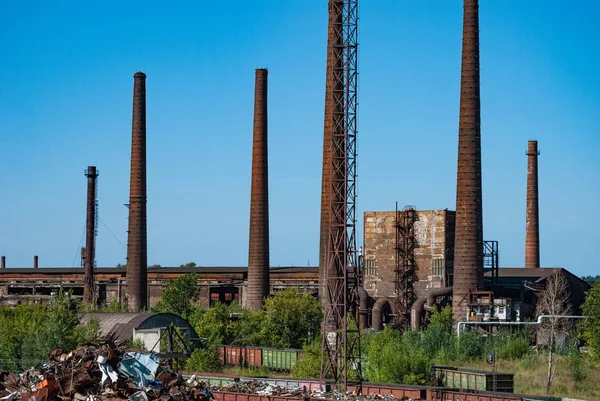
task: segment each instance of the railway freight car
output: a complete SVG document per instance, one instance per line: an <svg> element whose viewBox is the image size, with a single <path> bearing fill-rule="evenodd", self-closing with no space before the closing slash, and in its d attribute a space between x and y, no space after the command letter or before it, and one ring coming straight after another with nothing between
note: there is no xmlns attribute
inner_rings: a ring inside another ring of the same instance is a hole
<svg viewBox="0 0 600 401"><path fill-rule="evenodd" d="M301 359L304 352L300 349L286 349L255 347L250 347L226 345L219 346L219 360L225 366L262 367L264 366L270 370L283 372L287 371L291 371L297 360Z"/></svg>

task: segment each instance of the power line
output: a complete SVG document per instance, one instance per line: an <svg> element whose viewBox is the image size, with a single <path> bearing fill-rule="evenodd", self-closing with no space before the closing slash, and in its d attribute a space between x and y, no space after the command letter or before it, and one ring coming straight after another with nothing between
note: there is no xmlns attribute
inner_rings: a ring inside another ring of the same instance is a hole
<svg viewBox="0 0 600 401"><path fill-rule="evenodd" d="M125 250L127 248L110 229L98 215L98 219L104 226L114 238Z"/></svg>
<svg viewBox="0 0 600 401"><path fill-rule="evenodd" d="M74 268L78 256L81 257L81 250L85 234L86 226L86 224L84 224L84 225L81 237L80 242L77 249L72 265Z"/></svg>

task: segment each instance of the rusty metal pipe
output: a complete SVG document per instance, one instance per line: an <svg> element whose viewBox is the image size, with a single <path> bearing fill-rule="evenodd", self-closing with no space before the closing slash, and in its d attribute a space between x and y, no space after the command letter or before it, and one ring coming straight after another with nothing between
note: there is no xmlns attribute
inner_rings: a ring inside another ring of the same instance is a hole
<svg viewBox="0 0 600 401"><path fill-rule="evenodd" d="M368 328L368 302L369 296L367 291L360 285L358 289L359 303L359 326L362 330Z"/></svg>
<svg viewBox="0 0 600 401"><path fill-rule="evenodd" d="M96 196L96 180L98 176L98 173L95 166L88 166L85 175L87 178L87 198L86 221L86 238L85 257L84 261L85 265L84 286L84 291L83 298L84 302L91 303L94 301L94 276L95 246L95 238Z"/></svg>
<svg viewBox="0 0 600 401"><path fill-rule="evenodd" d="M421 326L421 321L426 308L431 308L435 303L435 298L439 296L447 296L452 295L453 291L453 287L451 285L450 287L434 288L428 290L426 295L416 300L413 304L411 308L411 326L412 330L419 330Z"/></svg>
<svg viewBox="0 0 600 401"><path fill-rule="evenodd" d="M247 308L256 311L261 309L265 298L269 295L270 289L269 270L270 266L269 247L269 214L268 191L268 128L267 107L268 69L255 69L255 88L254 111L252 170L249 239L248 282L246 304Z"/></svg>
<svg viewBox="0 0 600 401"><path fill-rule="evenodd" d="M538 141L532 140L528 142L527 159L528 159L527 180L526 215L525 263L526 268L540 268L539 226L539 206L538 183Z"/></svg>
<svg viewBox="0 0 600 401"><path fill-rule="evenodd" d="M455 239L453 313L455 319L464 320L468 314L467 295L470 291L480 290L483 286L483 239L481 159L480 102L479 35L478 0L464 0L464 7L460 106L459 125Z"/></svg>
<svg viewBox="0 0 600 401"><path fill-rule="evenodd" d="M372 312L372 329L377 332L383 330L383 313L386 306L389 308L389 302L386 298L381 298L375 302Z"/></svg>
<svg viewBox="0 0 600 401"><path fill-rule="evenodd" d="M138 312L147 306L147 226L146 205L147 201L146 178L146 74L137 71L134 75L133 111L132 118L132 136L130 182L129 215L126 271L127 289L127 302L129 311Z"/></svg>

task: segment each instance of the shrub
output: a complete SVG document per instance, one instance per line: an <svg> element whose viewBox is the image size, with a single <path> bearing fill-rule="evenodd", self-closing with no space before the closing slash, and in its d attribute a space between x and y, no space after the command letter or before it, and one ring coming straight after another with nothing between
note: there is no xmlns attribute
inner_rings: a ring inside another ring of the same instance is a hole
<svg viewBox="0 0 600 401"><path fill-rule="evenodd" d="M223 367L218 358L218 347L206 347L208 348L195 349L187 360L185 366L186 370L197 372L221 372Z"/></svg>
<svg viewBox="0 0 600 401"><path fill-rule="evenodd" d="M312 344L303 346L304 353L302 358L296 361L296 362L292 369L292 376L299 378L320 378L321 360L321 339L316 339Z"/></svg>

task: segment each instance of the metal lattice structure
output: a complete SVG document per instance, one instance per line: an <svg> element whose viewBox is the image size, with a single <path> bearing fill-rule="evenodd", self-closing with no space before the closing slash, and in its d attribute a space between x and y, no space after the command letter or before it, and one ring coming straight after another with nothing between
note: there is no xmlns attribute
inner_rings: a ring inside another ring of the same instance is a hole
<svg viewBox="0 0 600 401"><path fill-rule="evenodd" d="M483 261L484 269L490 269L492 278L492 284L495 290L498 283L498 276L499 260L498 245L498 241L494 240L488 241L483 241Z"/></svg>
<svg viewBox="0 0 600 401"><path fill-rule="evenodd" d="M330 26L339 41L332 41L328 50L332 52L332 61L329 65L328 77L331 90L327 94L333 99L326 99L326 103L331 100L332 133L330 147L331 165L328 236L326 259L324 300L325 312L323 327L323 360L321 370L321 380L334 379L337 389L345 389L353 381L360 392L362 380L360 353L360 334L356 324L351 324L351 319L358 311L358 282L359 274L356 244L356 149L357 127L357 58L358 36L358 0L329 0Z"/></svg>
<svg viewBox="0 0 600 401"><path fill-rule="evenodd" d="M416 263L414 250L419 247L415 235L414 226L418 218L417 212L413 206L405 206L402 211L398 211L398 206L396 203L396 256L395 279L395 287L396 299L391 301L396 316L394 320L394 325L405 330L410 324L410 308L415 300L414 285L416 278L417 263Z"/></svg>

